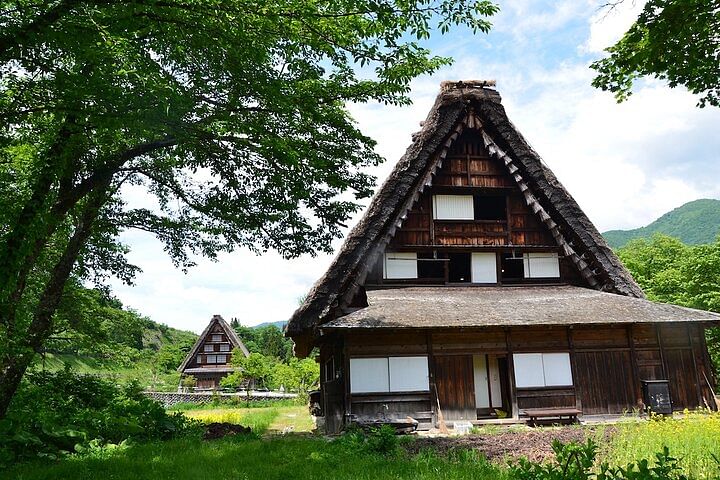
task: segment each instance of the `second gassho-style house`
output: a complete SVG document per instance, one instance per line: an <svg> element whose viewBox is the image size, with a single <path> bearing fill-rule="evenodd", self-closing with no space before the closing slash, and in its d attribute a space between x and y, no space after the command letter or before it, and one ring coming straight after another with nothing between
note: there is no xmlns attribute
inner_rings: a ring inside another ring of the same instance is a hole
<svg viewBox="0 0 720 480"><path fill-rule="evenodd" d="M296 353L303 356L319 346L321 370L321 406L327 432L338 432L347 422L413 418L425 429L437 423L440 412L446 421L519 418L536 409L572 409L585 415L616 413L644 407L642 381L667 379L672 408L715 407L712 393L713 381L703 330L720 322L720 315L649 301L582 210L509 120L497 92L486 82L444 82L435 104L409 148L375 196L364 217L351 232L326 274L316 283L287 326L286 333L296 342Z"/></svg>
<svg viewBox="0 0 720 480"><path fill-rule="evenodd" d="M220 380L238 368L233 366L231 360L234 352L241 352L245 357L249 356L249 352L233 328L219 315L214 315L205 329L201 334L177 370L184 376L193 376L196 380L196 389L203 390L214 390L220 388Z"/></svg>

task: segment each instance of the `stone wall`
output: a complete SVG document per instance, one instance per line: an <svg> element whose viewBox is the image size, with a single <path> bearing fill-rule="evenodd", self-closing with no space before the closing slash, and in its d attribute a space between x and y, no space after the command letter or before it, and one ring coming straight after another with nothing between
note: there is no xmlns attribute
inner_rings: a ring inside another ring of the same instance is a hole
<svg viewBox="0 0 720 480"><path fill-rule="evenodd" d="M193 393L171 392L144 392L148 397L152 398L167 407L180 403L193 403L202 404L211 402L219 397L221 401L235 399L242 402L248 398L246 392L230 393L197 392ZM251 391L250 401L269 400L275 400L292 398L296 398L298 394L278 392L265 392Z"/></svg>

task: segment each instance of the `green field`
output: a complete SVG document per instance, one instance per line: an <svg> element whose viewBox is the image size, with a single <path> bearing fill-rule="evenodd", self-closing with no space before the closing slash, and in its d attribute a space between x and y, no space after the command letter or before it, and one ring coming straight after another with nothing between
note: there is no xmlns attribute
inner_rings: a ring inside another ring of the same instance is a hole
<svg viewBox="0 0 720 480"><path fill-rule="evenodd" d="M138 445L114 451L73 457L54 463L37 462L16 466L0 476L9 479L126 479L131 480L172 478L177 480L204 479L222 480L227 479L377 479L507 479L508 472L504 461L488 462L477 451L453 450L442 456L428 449L412 456L401 449L390 455L371 452L346 438L331 439L311 434L312 424L305 406L279 406L257 408L220 408L187 411L187 415L205 422L233 422L253 427L256 435L228 437L219 440L205 441L195 437ZM675 419L635 422L614 426L611 439L600 445L598 461L606 461L613 465L623 465L645 458L653 462L655 453L667 445L690 479L719 479L720 470L712 455L720 455L720 414L691 414ZM483 435L492 437L494 430L487 430ZM402 441L413 442L412 438L404 437Z"/></svg>

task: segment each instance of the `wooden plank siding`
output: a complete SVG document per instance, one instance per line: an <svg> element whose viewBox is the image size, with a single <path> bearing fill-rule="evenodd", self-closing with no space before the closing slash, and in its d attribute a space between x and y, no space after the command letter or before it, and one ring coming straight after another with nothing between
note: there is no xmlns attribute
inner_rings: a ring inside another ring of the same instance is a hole
<svg viewBox="0 0 720 480"><path fill-rule="evenodd" d="M515 181L501 162L490 158L479 137L470 133L463 135L455 142L451 151L433 179L433 184L417 201L390 243L390 249L411 246L471 246L475 245L492 246L554 246L555 242L551 234L527 205ZM445 193L458 194L472 194L507 195L507 217L502 220L466 220L460 221L434 220L432 214L432 195Z"/></svg>
<svg viewBox="0 0 720 480"><path fill-rule="evenodd" d="M339 336L321 348L319 361L323 364L333 354L344 366L346 374L340 374L336 380L323 383L323 397L327 416L337 432L344 415L381 418L409 416L422 419L423 428L429 428L437 414L435 387L446 421L473 419L476 414L472 355L485 354L507 358L505 376L510 398L502 399L516 417L523 409L577 407L585 414L617 414L641 408L640 380L666 379L663 372L667 372L674 410L703 406L715 407L710 391L711 371L704 346L703 327L696 324L638 325L468 329L348 333ZM349 357L428 355L430 388L428 392L410 392L371 394L351 394L349 390ZM573 387L515 388L512 354L523 352L570 352Z"/></svg>

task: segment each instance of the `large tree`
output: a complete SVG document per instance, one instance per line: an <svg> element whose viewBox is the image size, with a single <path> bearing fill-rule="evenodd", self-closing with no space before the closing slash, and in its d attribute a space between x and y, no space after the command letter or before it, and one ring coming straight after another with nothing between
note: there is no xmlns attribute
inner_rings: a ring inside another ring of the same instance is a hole
<svg viewBox="0 0 720 480"><path fill-rule="evenodd" d="M631 96L634 80L640 77L649 76L668 81L671 88L681 84L693 93L700 95L698 106L703 107L707 104L720 107L720 7L717 0L649 0L632 26L618 42L607 49L609 56L590 65L599 73L593 81L593 86L612 91L620 102ZM623 0L607 3L608 8L613 8Z"/></svg>
<svg viewBox="0 0 720 480"><path fill-rule="evenodd" d="M451 61L434 55L420 45L435 27L443 33L455 24L486 32L497 7L485 0L59 0L0 0L0 418L5 412L27 366L53 330L54 315L71 274L83 279L113 274L129 281L135 268L125 262L126 249L116 241L118 233L131 227L155 233L178 266L191 266L194 253L209 256L241 246L260 251L272 248L287 257L329 248L345 220L358 209L356 200L370 195L373 181L362 169L381 160L373 150L374 142L359 131L346 109L346 103L374 101L405 105L410 81Z"/></svg>

